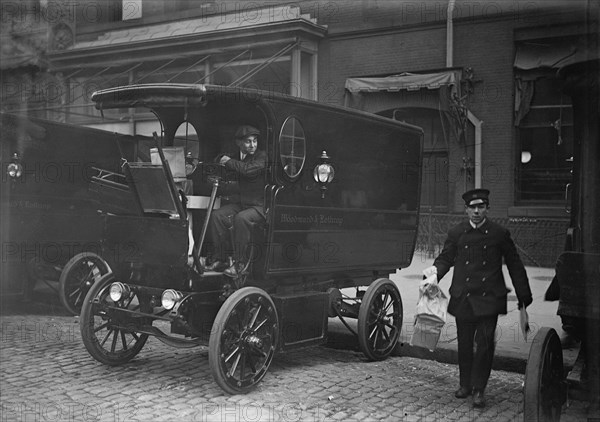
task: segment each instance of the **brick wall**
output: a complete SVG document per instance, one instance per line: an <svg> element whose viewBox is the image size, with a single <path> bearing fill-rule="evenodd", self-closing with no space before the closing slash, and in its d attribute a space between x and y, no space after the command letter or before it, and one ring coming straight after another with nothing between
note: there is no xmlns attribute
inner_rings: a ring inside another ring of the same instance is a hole
<svg viewBox="0 0 600 422"><path fill-rule="evenodd" d="M526 218L494 218L494 221L504 226L510 231L524 265L553 268L557 259L564 247L568 223L562 220ZM437 256L441 251L449 229L464 219L464 215L452 214L420 213L419 229L416 249L426 253L431 257Z"/></svg>

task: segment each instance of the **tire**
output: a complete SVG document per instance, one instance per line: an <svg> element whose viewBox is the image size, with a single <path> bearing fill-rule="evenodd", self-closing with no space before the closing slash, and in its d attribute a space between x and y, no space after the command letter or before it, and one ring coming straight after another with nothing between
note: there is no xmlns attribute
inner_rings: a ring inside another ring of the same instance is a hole
<svg viewBox="0 0 600 422"><path fill-rule="evenodd" d="M132 292L128 298L115 303L108 297L110 285L116 280L112 273L108 273L92 286L87 294L82 307L80 322L80 330L84 345L91 356L98 361L106 365L115 366L128 362L136 356L144 346L148 338L147 334L136 333L134 329L129 326L127 319L118 316L111 308L116 307L120 308L135 309L139 306L136 295Z"/></svg>
<svg viewBox="0 0 600 422"><path fill-rule="evenodd" d="M111 271L108 263L97 254L89 252L83 252L72 257L66 264L61 273L59 280L59 298L64 307L73 315L79 315L87 293L93 284L94 284L104 275Z"/></svg>
<svg viewBox="0 0 600 422"><path fill-rule="evenodd" d="M543 326L534 337L530 350L525 373L524 394L524 420L528 422L549 421L560 421L562 406L566 400L566 390L563 375L563 360L561 343L558 335L554 329Z"/></svg>
<svg viewBox="0 0 600 422"><path fill-rule="evenodd" d="M375 281L369 286L361 302L358 317L358 336L360 348L367 358L374 361L386 359L392 352L400 337L403 319L403 307L400 293L397 287L391 280L382 278Z"/></svg>
<svg viewBox="0 0 600 422"><path fill-rule="evenodd" d="M213 377L218 385L226 392L230 394L248 393L264 378L277 348L279 333L279 325L277 311L273 302L269 295L261 289L254 287L245 287L233 293L225 302L218 312L212 327L209 343L209 363Z"/></svg>

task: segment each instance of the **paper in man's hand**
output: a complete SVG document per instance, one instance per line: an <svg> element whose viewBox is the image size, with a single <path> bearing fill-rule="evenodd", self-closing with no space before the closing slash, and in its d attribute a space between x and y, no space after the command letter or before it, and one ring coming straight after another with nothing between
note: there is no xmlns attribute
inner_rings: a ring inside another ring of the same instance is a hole
<svg viewBox="0 0 600 422"><path fill-rule="evenodd" d="M523 306L522 306L519 312L520 312L520 325L521 331L523 335L524 340L527 341L527 337L530 330L529 323L529 318L525 307Z"/></svg>

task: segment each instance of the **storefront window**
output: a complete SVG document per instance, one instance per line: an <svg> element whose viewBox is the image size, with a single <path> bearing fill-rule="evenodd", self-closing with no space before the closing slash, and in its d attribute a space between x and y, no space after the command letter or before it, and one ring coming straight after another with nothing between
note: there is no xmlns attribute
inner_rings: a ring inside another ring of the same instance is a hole
<svg viewBox="0 0 600 422"><path fill-rule="evenodd" d="M517 158L518 162L517 189L518 200L522 202L550 203L563 201L566 186L571 180L571 174L573 147L573 119L570 98L562 94L560 81L553 78L540 78L534 81L533 96L529 112L521 121L518 127L519 153Z"/></svg>

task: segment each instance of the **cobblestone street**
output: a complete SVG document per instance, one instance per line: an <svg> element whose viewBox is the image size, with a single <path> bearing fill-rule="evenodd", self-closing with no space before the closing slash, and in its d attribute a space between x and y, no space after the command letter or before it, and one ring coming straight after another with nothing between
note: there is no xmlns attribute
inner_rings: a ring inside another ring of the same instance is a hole
<svg viewBox="0 0 600 422"><path fill-rule="evenodd" d="M452 395L457 383L457 366L407 357L392 357L382 362L367 362L361 353L324 347L314 347L276 355L268 374L256 390L246 395L225 395L214 382L210 373L207 348L177 349L167 346L152 337L134 361L119 367L109 367L98 363L89 356L80 339L78 319L73 317L31 315L4 315L1 324L0 373L2 421L285 421L384 420L397 421L492 420L501 421L522 420L522 374L497 371L492 373L487 391L488 406L482 410L472 409L470 400L455 400ZM584 402L573 402L562 420L585 420Z"/></svg>

